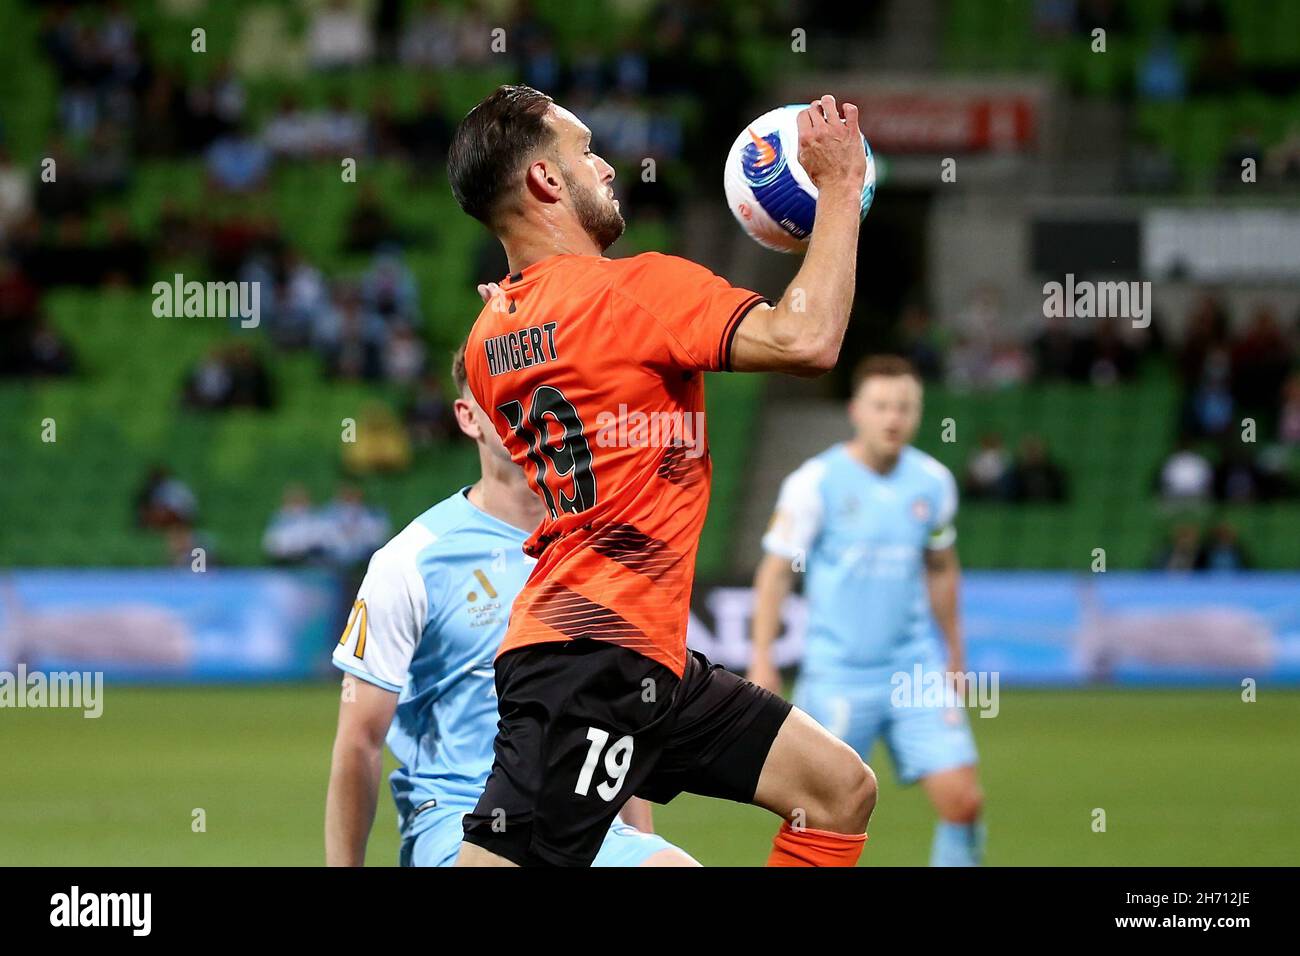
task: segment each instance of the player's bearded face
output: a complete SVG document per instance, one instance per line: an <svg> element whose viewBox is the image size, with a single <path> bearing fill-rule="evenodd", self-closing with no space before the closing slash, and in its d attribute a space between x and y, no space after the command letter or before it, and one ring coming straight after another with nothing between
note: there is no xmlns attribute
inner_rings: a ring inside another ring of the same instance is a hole
<svg viewBox="0 0 1300 956"><path fill-rule="evenodd" d="M617 207L607 185L601 184L598 189L587 186L574 175L568 165L561 161L559 167L572 199L574 210L582 227L601 250L607 249L624 233L625 221Z"/></svg>

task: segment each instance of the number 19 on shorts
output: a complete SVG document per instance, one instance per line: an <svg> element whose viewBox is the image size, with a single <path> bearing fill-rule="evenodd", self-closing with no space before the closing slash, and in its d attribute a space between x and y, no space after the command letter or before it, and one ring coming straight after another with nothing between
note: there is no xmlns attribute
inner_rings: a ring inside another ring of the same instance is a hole
<svg viewBox="0 0 1300 956"><path fill-rule="evenodd" d="M630 766L633 750L633 737L625 734L606 749L610 736L608 732L591 726L586 733L590 746L576 784L574 792L582 797L588 794L596 766L602 752L604 753L604 771L610 780L596 785L596 793L606 802L612 801L621 788Z"/></svg>

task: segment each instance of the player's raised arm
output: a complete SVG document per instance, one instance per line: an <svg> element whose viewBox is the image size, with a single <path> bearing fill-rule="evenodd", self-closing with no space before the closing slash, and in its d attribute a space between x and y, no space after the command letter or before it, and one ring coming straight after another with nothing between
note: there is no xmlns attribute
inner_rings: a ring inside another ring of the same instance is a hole
<svg viewBox="0 0 1300 956"><path fill-rule="evenodd" d="M813 377L831 369L837 362L853 301L862 191L867 166L855 104L845 103L842 119L833 97L827 95L799 114L799 159L818 191L814 228L802 266L778 304L755 307L738 327L731 353L733 371L777 371Z"/></svg>

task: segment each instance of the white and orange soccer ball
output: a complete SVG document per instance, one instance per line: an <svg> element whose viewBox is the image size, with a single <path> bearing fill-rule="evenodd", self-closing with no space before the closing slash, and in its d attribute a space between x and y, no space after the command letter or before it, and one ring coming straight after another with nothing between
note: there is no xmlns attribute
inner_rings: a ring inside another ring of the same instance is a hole
<svg viewBox="0 0 1300 956"><path fill-rule="evenodd" d="M806 105L791 105L769 111L755 120L737 137L728 154L724 170L724 188L731 211L747 234L767 248L783 252L800 252L806 249L813 228L817 190L798 160L797 115ZM861 196L861 213L864 218L874 198L876 178L875 166L870 147L864 137L863 145L867 158L867 169Z"/></svg>

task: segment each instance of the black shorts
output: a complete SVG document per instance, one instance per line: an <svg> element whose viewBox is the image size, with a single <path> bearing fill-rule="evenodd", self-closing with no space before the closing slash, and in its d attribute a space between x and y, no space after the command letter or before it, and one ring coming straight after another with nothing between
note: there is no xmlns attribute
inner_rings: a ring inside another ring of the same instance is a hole
<svg viewBox="0 0 1300 956"><path fill-rule="evenodd" d="M681 680L663 665L618 645L588 639L525 646L499 656L494 667L500 714L492 772L474 812L463 817L465 839L519 865L590 866L617 812L632 795L665 804L682 791L751 803L766 756L792 705L691 651Z"/></svg>

